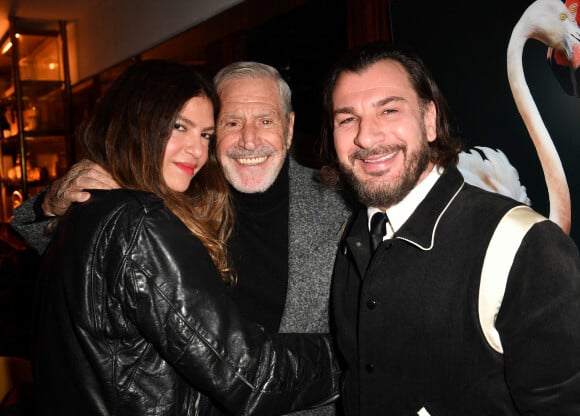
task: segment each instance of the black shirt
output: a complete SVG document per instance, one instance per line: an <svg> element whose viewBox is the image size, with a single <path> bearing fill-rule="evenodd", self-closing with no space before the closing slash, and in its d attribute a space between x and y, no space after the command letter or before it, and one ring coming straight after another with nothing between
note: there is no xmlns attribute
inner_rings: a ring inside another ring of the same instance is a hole
<svg viewBox="0 0 580 416"><path fill-rule="evenodd" d="M263 193L242 193L232 189L236 219L236 225L228 245L229 253L238 276L238 283L232 290L233 297L238 304L245 318L260 323L270 332L278 332L285 301L288 281L288 232L289 210L289 163L287 158L274 184Z"/></svg>

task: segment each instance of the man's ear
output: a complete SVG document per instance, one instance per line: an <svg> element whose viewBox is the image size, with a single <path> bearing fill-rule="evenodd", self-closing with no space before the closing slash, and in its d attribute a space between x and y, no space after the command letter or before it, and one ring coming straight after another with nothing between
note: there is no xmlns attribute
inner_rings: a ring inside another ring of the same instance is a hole
<svg viewBox="0 0 580 416"><path fill-rule="evenodd" d="M434 102L430 101L425 108L423 112L423 119L427 136L427 140L432 143L437 137L437 110Z"/></svg>
<svg viewBox="0 0 580 416"><path fill-rule="evenodd" d="M296 113L292 112L289 115L288 121L287 136L287 148L291 148L290 147L292 143L294 127L295 114Z"/></svg>

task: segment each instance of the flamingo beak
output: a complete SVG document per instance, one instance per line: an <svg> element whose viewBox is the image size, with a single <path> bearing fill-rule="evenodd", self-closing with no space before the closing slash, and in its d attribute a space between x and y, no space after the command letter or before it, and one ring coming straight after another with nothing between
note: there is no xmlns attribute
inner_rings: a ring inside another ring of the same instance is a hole
<svg viewBox="0 0 580 416"><path fill-rule="evenodd" d="M565 5L568 9L575 20L577 25L572 32L571 36L573 40L566 47L566 51L559 50L549 47L547 53L547 58L552 71L562 87L568 95L580 97L580 13L578 13L579 4L579 0L566 0Z"/></svg>
<svg viewBox="0 0 580 416"><path fill-rule="evenodd" d="M552 48L548 48L547 58L553 73L563 89L568 95L580 97L580 43L574 46L574 52L571 61L567 58L565 53L559 50Z"/></svg>

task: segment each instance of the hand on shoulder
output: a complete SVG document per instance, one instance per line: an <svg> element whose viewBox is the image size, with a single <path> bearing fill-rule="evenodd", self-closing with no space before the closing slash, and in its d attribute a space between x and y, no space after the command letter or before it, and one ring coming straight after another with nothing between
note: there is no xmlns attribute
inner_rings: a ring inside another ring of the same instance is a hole
<svg viewBox="0 0 580 416"><path fill-rule="evenodd" d="M73 202L84 202L90 198L90 193L85 191L87 189L115 189L120 187L107 170L99 165L87 159L83 159L71 167L67 174L53 182L48 189L42 202L42 209L45 215L50 216L60 216L64 214Z"/></svg>

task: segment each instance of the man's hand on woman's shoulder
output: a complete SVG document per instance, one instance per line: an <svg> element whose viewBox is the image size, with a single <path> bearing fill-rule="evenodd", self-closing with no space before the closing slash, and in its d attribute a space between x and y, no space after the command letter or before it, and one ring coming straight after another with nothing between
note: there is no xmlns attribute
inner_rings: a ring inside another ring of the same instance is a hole
<svg viewBox="0 0 580 416"><path fill-rule="evenodd" d="M119 188L118 184L106 170L99 165L87 159L83 159L71 167L67 174L56 180L49 186L42 202L42 210L46 216L62 216L67 210L73 202L84 202L90 198L90 193L85 191L87 189L114 189Z"/></svg>

